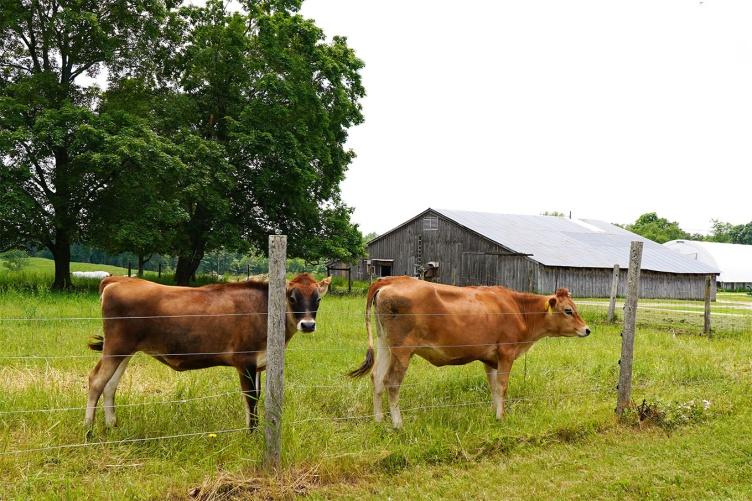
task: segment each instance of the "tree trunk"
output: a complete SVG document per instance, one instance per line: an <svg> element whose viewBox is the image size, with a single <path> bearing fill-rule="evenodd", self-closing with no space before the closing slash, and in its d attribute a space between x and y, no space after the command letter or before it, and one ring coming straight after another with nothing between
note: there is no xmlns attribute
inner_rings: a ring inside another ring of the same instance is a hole
<svg viewBox="0 0 752 501"><path fill-rule="evenodd" d="M68 238L64 231L58 230L55 243L50 249L54 257L55 269L55 277L52 286L52 290L68 290L72 288L72 284L70 272L70 260L71 258L70 243Z"/></svg>
<svg viewBox="0 0 752 501"><path fill-rule="evenodd" d="M175 274L175 281L177 285L187 286L193 276L195 280L195 274L204 256L204 247L202 244L200 249L196 249L191 253L187 255L180 255L177 262Z"/></svg>
<svg viewBox="0 0 752 501"><path fill-rule="evenodd" d="M144 267L145 263L149 261L152 257L146 258L142 255L138 255L138 260L137 277L142 278L144 274Z"/></svg>

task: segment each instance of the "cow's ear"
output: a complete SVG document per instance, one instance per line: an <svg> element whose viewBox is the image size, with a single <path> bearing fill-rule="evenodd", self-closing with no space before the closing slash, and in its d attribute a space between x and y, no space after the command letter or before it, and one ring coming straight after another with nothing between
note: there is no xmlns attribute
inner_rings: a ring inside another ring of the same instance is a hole
<svg viewBox="0 0 752 501"><path fill-rule="evenodd" d="M332 279L332 277L326 277L318 283L318 288L319 296L322 297L328 292L328 289Z"/></svg>
<svg viewBox="0 0 752 501"><path fill-rule="evenodd" d="M557 298L554 296L553 296L548 299L548 303L547 308L549 310L555 308L555 307L557 303Z"/></svg>

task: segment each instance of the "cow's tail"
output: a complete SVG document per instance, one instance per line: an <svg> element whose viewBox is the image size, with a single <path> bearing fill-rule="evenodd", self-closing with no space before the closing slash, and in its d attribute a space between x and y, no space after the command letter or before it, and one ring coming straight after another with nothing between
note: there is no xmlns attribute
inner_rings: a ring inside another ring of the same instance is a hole
<svg viewBox="0 0 752 501"><path fill-rule="evenodd" d="M91 339L89 340L88 345L89 349L101 352L103 349L104 341L104 337L100 335L96 335Z"/></svg>
<svg viewBox="0 0 752 501"><path fill-rule="evenodd" d="M378 281L371 285L368 291L365 315L365 323L368 336L368 347L364 362L356 369L348 373L349 377L356 378L361 377L370 372L374 364L374 354L372 330L371 329L370 312L371 308L375 301L377 293L384 284Z"/></svg>

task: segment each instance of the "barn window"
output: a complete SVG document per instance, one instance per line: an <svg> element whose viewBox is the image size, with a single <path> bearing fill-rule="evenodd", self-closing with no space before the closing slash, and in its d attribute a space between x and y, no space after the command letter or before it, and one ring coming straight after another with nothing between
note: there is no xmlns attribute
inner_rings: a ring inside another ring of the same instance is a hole
<svg viewBox="0 0 752 501"><path fill-rule="evenodd" d="M423 231L433 231L438 230L438 223L439 221L437 216L428 216L423 219Z"/></svg>

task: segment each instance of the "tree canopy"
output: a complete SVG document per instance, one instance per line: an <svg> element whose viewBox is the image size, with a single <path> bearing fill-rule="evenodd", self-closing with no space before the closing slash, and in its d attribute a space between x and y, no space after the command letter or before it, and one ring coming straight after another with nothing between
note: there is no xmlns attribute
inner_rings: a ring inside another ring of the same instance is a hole
<svg viewBox="0 0 752 501"><path fill-rule="evenodd" d="M626 229L658 243L664 243L671 240L680 239L687 239L691 237L690 234L681 229L678 222L669 221L668 219L659 217L655 212L651 212L640 215L634 223L625 226Z"/></svg>
<svg viewBox="0 0 752 501"><path fill-rule="evenodd" d="M752 245L752 222L744 224L735 225L717 220L713 220L711 233L708 239L716 242L742 244Z"/></svg>
<svg viewBox="0 0 752 501"><path fill-rule="evenodd" d="M104 0L100 1L0 0L0 227L0 248L10 248L22 244L45 245L56 260L55 288L70 287L70 245L76 242L92 242L113 252L130 251L140 256L168 252L178 256L177 281L185 284L211 249L265 250L268 233L287 233L290 254L310 260L325 257L342 258L362 253L361 233L350 221L351 210L339 198L339 186L354 155L345 145L348 129L363 120L360 103L364 93L359 73L363 65L341 36L328 40L321 29L298 13L299 0L244 1L242 12L229 12L224 2L211 0L204 6L180 6L173 1ZM110 79L107 91L80 83L82 75L94 76L106 67Z"/></svg>

